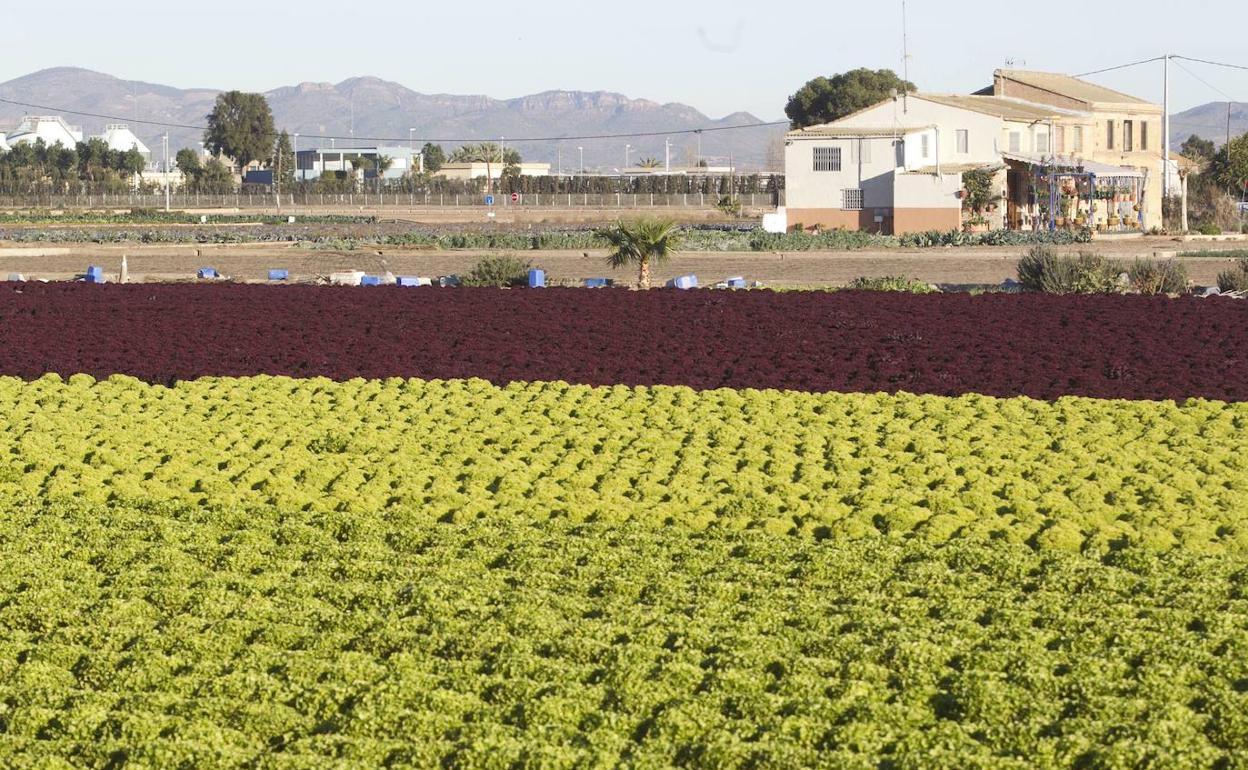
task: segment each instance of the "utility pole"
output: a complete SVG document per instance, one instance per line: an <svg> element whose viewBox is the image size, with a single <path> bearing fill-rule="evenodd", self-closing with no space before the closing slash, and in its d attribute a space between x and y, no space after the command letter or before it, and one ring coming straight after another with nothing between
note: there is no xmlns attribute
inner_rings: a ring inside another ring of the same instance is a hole
<svg viewBox="0 0 1248 770"><path fill-rule="evenodd" d="M578 146L579 162L579 175L583 176L584 174L583 146Z"/></svg>
<svg viewBox="0 0 1248 770"><path fill-rule="evenodd" d="M162 140L164 155L164 160L165 206L165 211L170 212L170 181L169 144L169 137L167 132L163 135Z"/></svg>
<svg viewBox="0 0 1248 770"><path fill-rule="evenodd" d="M557 176L561 178L563 174L562 173L561 146L557 144Z"/></svg>
<svg viewBox="0 0 1248 770"><path fill-rule="evenodd" d="M1171 138L1169 98L1170 92L1170 67L1171 53L1164 56L1163 93L1163 197L1169 197L1171 184L1170 151Z"/></svg>
<svg viewBox="0 0 1248 770"><path fill-rule="evenodd" d="M702 159L702 130L696 131L697 141L697 160L695 165L700 166Z"/></svg>
<svg viewBox="0 0 1248 770"><path fill-rule="evenodd" d="M624 172L626 173L628 167L630 162L631 144L626 144L625 149L625 157Z"/></svg>
<svg viewBox="0 0 1248 770"><path fill-rule="evenodd" d="M671 144L670 139L665 139L665 171L669 174L671 170L670 161L670 154Z"/></svg>
<svg viewBox="0 0 1248 770"><path fill-rule="evenodd" d="M298 141L299 133L295 132L293 135L293 151L295 159L295 173L303 176L299 170L298 155Z"/></svg>

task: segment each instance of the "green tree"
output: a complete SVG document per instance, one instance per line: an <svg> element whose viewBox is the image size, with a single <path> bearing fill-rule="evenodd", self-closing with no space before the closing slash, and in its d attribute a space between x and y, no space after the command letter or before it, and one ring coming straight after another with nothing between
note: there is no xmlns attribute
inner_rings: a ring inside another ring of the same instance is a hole
<svg viewBox="0 0 1248 770"><path fill-rule="evenodd" d="M484 142L475 144L469 144L459 147L450 157L450 162L463 163L485 163L487 174L487 190L493 189L493 176L492 169L502 164L503 170L500 174L506 174L509 167L515 167L517 176L521 160L520 155L515 149L509 149L504 152L500 152L500 146L495 143Z"/></svg>
<svg viewBox="0 0 1248 770"><path fill-rule="evenodd" d="M1231 140L1227 145L1217 152L1211 162L1209 174L1218 184L1240 196L1248 192L1248 133Z"/></svg>
<svg viewBox="0 0 1248 770"><path fill-rule="evenodd" d="M278 136L276 143L276 148L270 163L275 172L275 181L279 184L279 189L286 190L293 188L295 181L296 158L290 136L284 129ZM280 168L280 175L276 173Z"/></svg>
<svg viewBox="0 0 1248 770"><path fill-rule="evenodd" d="M1198 161L1209 161L1215 156L1217 149L1214 141L1203 139L1193 133L1181 146L1180 153L1191 160Z"/></svg>
<svg viewBox="0 0 1248 770"><path fill-rule="evenodd" d="M196 151L189 148L183 148L176 153L175 160L175 164L189 184L195 180L202 173L203 165L201 164L199 155Z"/></svg>
<svg viewBox="0 0 1248 770"><path fill-rule="evenodd" d="M229 91L218 95L213 110L207 117L208 126L204 134L205 145L214 156L222 154L234 160L242 171L253 161L272 159L274 145L277 137L272 114L266 99L262 94Z"/></svg>
<svg viewBox="0 0 1248 770"><path fill-rule="evenodd" d="M234 177L231 171L223 162L216 158L211 158L204 165L202 171L196 181L196 191L209 194L222 194L235 192L236 186Z"/></svg>
<svg viewBox="0 0 1248 770"><path fill-rule="evenodd" d="M422 148L421 152L424 158L424 167L426 171L431 173L439 171L446 161L446 154L444 150L441 146L430 143L426 143Z"/></svg>
<svg viewBox="0 0 1248 770"><path fill-rule="evenodd" d="M140 152L136 148L132 147L123 153L122 152L121 161L122 169L133 177L138 177L146 168L147 163Z"/></svg>
<svg viewBox="0 0 1248 770"><path fill-rule="evenodd" d="M609 228L598 231L597 235L608 243L612 250L606 260L613 270L636 265L638 269L638 286L642 289L649 289L651 285L651 266L666 261L677 252L680 242L680 232L678 226L670 220L654 218L644 218L629 222L621 221Z"/></svg>
<svg viewBox="0 0 1248 770"><path fill-rule="evenodd" d="M818 77L808 82L789 98L785 111L794 129L830 122L889 98L893 93L916 92L914 84L900 79L891 69L873 70L861 68L827 78Z"/></svg>

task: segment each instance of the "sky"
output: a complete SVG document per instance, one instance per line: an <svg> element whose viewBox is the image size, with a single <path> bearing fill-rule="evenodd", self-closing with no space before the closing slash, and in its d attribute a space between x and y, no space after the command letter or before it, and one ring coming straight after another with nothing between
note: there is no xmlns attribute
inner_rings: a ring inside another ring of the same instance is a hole
<svg viewBox="0 0 1248 770"><path fill-rule="evenodd" d="M48 34L4 34L0 82L52 66L80 66L120 77L175 86L263 91L300 82L338 82L353 76L372 75L427 93L479 94L504 98L557 89L617 91L632 97L688 104L715 118L743 110L767 120L782 118L786 97L811 78L861 67L903 69L901 0L791 0L781 3L752 0L631 0L619 4L565 0L479 0L471 4L378 0L357 4L304 0L298 4L232 0L171 3L59 0L53 20L41 3L9 3L2 20L9 30L42 30ZM1082 73L1171 53L1247 66L1248 3L1243 0L1133 0L1129 3L1095 3L1054 0L1044 3L995 4L962 0L908 0L909 75L922 91L965 93L990 84L992 71L1012 61L1019 68ZM1172 68L1172 102L1176 112L1209 101L1248 101L1248 72L1185 62ZM1089 78L1101 84L1161 102L1162 68L1159 62Z"/></svg>

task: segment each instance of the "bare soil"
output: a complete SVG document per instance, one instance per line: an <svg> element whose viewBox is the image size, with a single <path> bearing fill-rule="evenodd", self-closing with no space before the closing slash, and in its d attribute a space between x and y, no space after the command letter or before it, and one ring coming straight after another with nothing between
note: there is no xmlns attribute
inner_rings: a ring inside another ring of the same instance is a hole
<svg viewBox="0 0 1248 770"><path fill-rule="evenodd" d="M0 244L0 279L17 272L29 280L67 280L83 273L88 265L100 265L115 281L126 254L130 281L191 281L200 267L213 267L224 276L243 281L264 281L270 268L288 268L292 281L305 281L337 271L356 269L371 273L435 276L467 272L483 255L510 254L544 268L552 282L578 282L589 277L611 277L623 283L636 279L632 272L610 270L605 263L605 251L447 251L362 248L343 251L320 250L280 243L203 245L187 244ZM1027 247L966 247L934 249L896 249L824 252L686 252L654 270L656 282L692 272L705 285L734 275L780 287L842 285L860 276L898 275L946 286L994 285L1015 276L1015 265ZM1182 244L1166 238L1138 238L1071 247L1126 259L1195 248L1234 248L1238 244ZM1217 273L1234 263L1230 257L1183 258L1191 278L1199 285L1215 284Z"/></svg>

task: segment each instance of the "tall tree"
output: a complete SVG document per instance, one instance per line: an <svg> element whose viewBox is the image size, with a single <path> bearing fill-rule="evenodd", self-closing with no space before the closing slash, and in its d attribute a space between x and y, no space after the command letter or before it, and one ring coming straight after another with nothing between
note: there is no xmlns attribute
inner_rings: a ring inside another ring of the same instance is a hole
<svg viewBox="0 0 1248 770"><path fill-rule="evenodd" d="M890 69L874 70L860 68L830 77L818 77L808 82L789 98L785 111L794 129L830 122L889 98L895 92L899 94L916 91L915 84L902 80Z"/></svg>
<svg viewBox="0 0 1248 770"><path fill-rule="evenodd" d="M214 155L222 154L234 160L242 171L253 161L272 158L274 145L277 137L272 114L266 99L262 94L229 91L218 95L212 111L207 117L207 128L204 134L205 145Z"/></svg>
<svg viewBox="0 0 1248 770"><path fill-rule="evenodd" d="M518 175L521 158L517 150L510 149L500 152L500 146L495 143L484 142L476 144L469 144L459 147L450 157L450 162L463 163L485 163L487 174L487 191L493 188L493 176L492 169L501 166L500 177L511 167L515 167L515 175Z"/></svg>
<svg viewBox="0 0 1248 770"><path fill-rule="evenodd" d="M1180 148L1180 153L1191 160L1198 161L1209 161L1215 156L1217 149L1214 141L1203 139L1195 134L1191 134L1188 139L1183 142Z"/></svg>
<svg viewBox="0 0 1248 770"><path fill-rule="evenodd" d="M421 152L424 158L424 167L426 171L431 173L439 171L446 161L446 154L443 148L439 145L430 143L426 143L422 148Z"/></svg>
<svg viewBox="0 0 1248 770"><path fill-rule="evenodd" d="M278 136L271 164L275 172L275 178L281 190L286 191L290 190L295 182L296 158L290 136L284 129ZM280 179L277 173L280 168Z"/></svg>
<svg viewBox="0 0 1248 770"><path fill-rule="evenodd" d="M638 268L638 286L642 289L649 289L651 285L651 265L665 261L675 254L679 245L680 237L678 226L670 220L645 218L630 222L620 221L615 226L599 231L598 235L609 244L612 250L606 259L613 270L634 265Z"/></svg>

